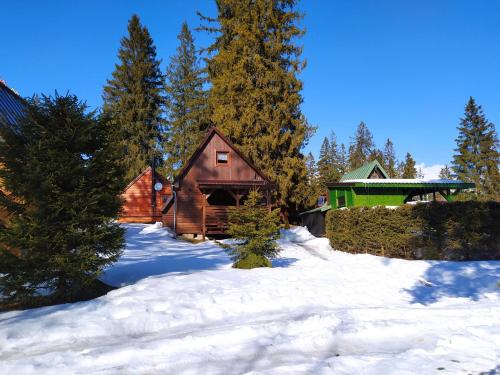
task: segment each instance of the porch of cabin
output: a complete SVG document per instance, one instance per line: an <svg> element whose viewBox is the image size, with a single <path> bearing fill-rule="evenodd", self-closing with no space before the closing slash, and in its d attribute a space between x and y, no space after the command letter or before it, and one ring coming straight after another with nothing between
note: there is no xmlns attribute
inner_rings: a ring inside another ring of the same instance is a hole
<svg viewBox="0 0 500 375"><path fill-rule="evenodd" d="M263 194L262 208L271 210L271 202L270 185L263 182L259 182L253 181L246 183L242 181L237 182L227 181L219 181L215 182L209 181L199 181L198 186L204 198L201 210L202 237L213 234L222 235L226 233L229 227L228 212L229 208L239 207L243 205L248 196L249 192L253 189L259 189Z"/></svg>

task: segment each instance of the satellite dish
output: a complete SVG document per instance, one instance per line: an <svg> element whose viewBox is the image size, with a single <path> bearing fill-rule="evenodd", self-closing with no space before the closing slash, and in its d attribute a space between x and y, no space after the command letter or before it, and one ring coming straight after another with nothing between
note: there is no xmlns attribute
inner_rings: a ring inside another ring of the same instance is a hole
<svg viewBox="0 0 500 375"><path fill-rule="evenodd" d="M163 187L163 186L161 182L156 182L158 183L155 183L154 187L155 191L161 191Z"/></svg>

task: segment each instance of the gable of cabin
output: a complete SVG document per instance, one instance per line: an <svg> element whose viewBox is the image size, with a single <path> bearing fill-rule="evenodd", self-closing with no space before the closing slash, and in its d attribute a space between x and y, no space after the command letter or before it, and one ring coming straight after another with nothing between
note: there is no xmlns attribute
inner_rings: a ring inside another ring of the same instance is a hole
<svg viewBox="0 0 500 375"><path fill-rule="evenodd" d="M166 183L159 175L155 176L155 183L158 182L162 183L162 190L153 193L153 171L149 166L127 186L121 196L123 200L122 209L119 218L119 222L150 223L160 221L162 216L161 209L171 196L172 192L170 184ZM153 196L155 196L155 208L153 208Z"/></svg>
<svg viewBox="0 0 500 375"><path fill-rule="evenodd" d="M211 129L206 137L180 174L175 184L176 198L175 229L177 233L203 234L203 206L220 205L225 206L236 205L235 193L247 191L253 186L267 186L271 183L264 175L243 156L235 146L216 129ZM167 226L174 228L174 204L170 204L164 211L163 223Z"/></svg>

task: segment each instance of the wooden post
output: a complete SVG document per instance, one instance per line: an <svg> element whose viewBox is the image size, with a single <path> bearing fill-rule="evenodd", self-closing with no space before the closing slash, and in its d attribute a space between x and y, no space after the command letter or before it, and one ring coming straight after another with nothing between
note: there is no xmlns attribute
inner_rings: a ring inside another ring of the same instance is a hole
<svg viewBox="0 0 500 375"><path fill-rule="evenodd" d="M202 207L202 232L203 240L207 239L206 238L206 203L207 199L205 194L203 192L203 198L204 196Z"/></svg>
<svg viewBox="0 0 500 375"><path fill-rule="evenodd" d="M436 193L437 192L433 191L433 201L436 201Z"/></svg>

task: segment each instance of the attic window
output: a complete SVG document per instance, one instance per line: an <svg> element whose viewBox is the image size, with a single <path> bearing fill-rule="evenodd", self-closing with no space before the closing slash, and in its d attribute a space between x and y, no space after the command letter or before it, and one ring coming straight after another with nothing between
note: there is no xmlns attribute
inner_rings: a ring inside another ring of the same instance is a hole
<svg viewBox="0 0 500 375"><path fill-rule="evenodd" d="M229 152L223 151L217 151L216 154L216 164L219 165L227 165L229 161Z"/></svg>

